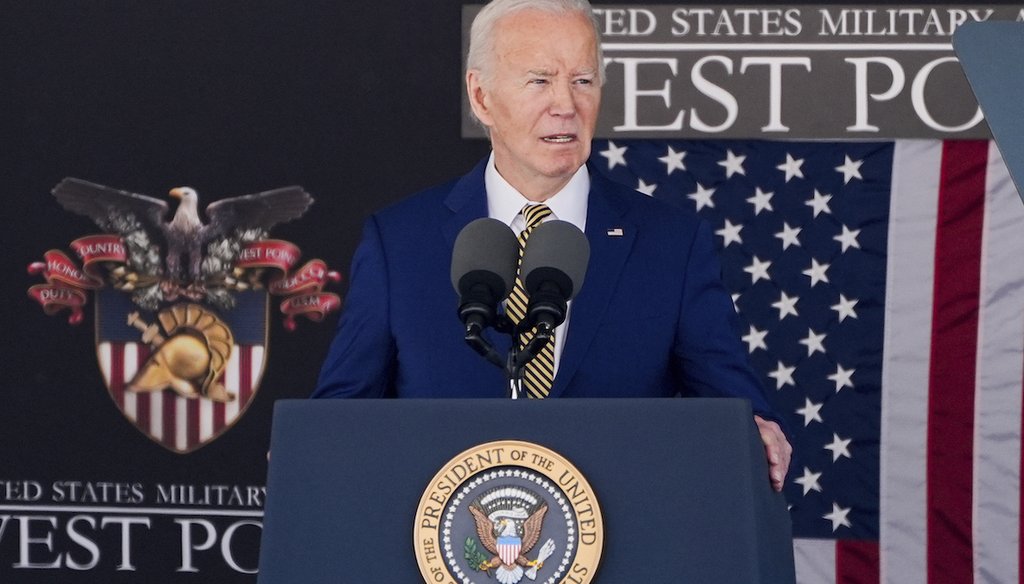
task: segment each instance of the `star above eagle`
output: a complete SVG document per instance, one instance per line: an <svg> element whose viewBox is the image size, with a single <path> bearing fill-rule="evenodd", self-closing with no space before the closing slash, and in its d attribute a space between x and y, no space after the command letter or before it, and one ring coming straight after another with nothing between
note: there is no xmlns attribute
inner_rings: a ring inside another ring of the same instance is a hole
<svg viewBox="0 0 1024 584"><path fill-rule="evenodd" d="M167 201L70 177L60 182L51 192L66 210L92 218L102 229L107 229L115 218L131 215L146 227L146 232L158 234L166 244L164 277L173 280L190 279L194 281L200 280L204 246L216 238L240 229L270 230L273 226L302 217L314 200L301 186L290 186L262 192L218 200L206 206L205 213L208 222L204 223L200 217L197 192L191 187L180 187L169 190L169 195L180 200L173 217L168 220L170 208ZM187 273L182 275L182 259L188 257Z"/></svg>

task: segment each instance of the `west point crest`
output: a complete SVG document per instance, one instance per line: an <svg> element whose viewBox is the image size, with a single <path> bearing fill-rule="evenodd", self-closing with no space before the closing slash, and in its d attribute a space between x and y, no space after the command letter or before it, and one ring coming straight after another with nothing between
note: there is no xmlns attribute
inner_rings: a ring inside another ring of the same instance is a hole
<svg viewBox="0 0 1024 584"><path fill-rule="evenodd" d="M180 200L172 216L167 201L68 177L53 189L54 196L66 210L90 217L104 233L82 237L70 243L71 255L55 248L44 253L44 261L32 263L28 270L46 280L27 291L51 315L68 309L70 324L80 324L91 295L95 300L97 356L109 394L123 415L151 439L173 452L188 453L214 440L239 420L257 393L267 356L270 296L278 296L286 330L295 330L298 315L317 321L340 306L340 297L322 289L340 277L317 258L300 265L301 250L290 242L269 238L269 231L278 224L300 218L314 201L301 187L294 186L215 201L205 208L206 222L200 216L197 191L188 187L171 188L170 195Z"/></svg>
<svg viewBox="0 0 1024 584"><path fill-rule="evenodd" d="M478 445L455 456L437 473L428 485L417 510L414 532L414 546L421 574L425 582L442 582L446 584L530 584L589 583L595 575L603 547L603 519L594 492L578 469L556 452L534 443L508 440Z"/></svg>

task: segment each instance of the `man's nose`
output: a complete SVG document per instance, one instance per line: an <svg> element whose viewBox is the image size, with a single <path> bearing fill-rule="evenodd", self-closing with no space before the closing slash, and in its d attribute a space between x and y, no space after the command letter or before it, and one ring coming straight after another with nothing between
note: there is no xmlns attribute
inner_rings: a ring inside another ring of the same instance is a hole
<svg viewBox="0 0 1024 584"><path fill-rule="evenodd" d="M576 111L575 97L571 83L552 83L552 90L551 103L549 109L551 115L563 117L571 116L575 115Z"/></svg>

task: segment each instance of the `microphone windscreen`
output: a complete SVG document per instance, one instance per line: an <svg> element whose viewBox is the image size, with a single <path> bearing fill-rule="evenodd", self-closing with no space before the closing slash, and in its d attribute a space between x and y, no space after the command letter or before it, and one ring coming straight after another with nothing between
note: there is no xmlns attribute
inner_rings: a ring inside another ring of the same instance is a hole
<svg viewBox="0 0 1024 584"><path fill-rule="evenodd" d="M495 281L495 277L488 277L484 274L493 274L504 287L503 291L495 290L498 299L504 298L513 287L515 279L519 249L517 240L510 227L497 219L489 218L481 218L470 223L459 233L454 244L451 267L451 280L454 288L461 295L468 293L468 288L482 280Z"/></svg>
<svg viewBox="0 0 1024 584"><path fill-rule="evenodd" d="M559 287L566 300L572 299L582 286L587 267L590 252L589 243L584 234L574 225L565 221L553 220L542 223L534 229L527 240L521 267L521 275L528 294L533 294L543 281L554 281Z"/></svg>

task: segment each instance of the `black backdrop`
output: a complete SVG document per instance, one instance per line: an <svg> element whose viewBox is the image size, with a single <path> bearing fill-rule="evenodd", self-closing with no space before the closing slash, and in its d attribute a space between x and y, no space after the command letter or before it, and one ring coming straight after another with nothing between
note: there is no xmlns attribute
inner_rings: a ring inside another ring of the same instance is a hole
<svg viewBox="0 0 1024 584"><path fill-rule="evenodd" d="M0 114L2 121L3 278L0 431L0 481L34 481L45 486L59 480L154 484L263 485L272 405L277 398L308 396L333 331L334 317L318 325L302 321L294 334L284 330L276 316L271 319L268 365L258 395L242 419L219 439L189 455L175 454L150 441L125 420L107 395L96 357L91 302L81 326L69 326L63 315L48 318L26 295L26 289L41 280L25 271L50 248L65 249L72 239L98 231L88 219L63 211L48 191L66 175L161 197L173 186L191 185L207 200L301 183L317 200L303 220L276 228L272 235L297 243L307 258L318 256L345 275L366 214L408 193L463 172L487 150L486 143L459 138L460 3L145 0L78 2L5 2L0 23ZM15 568L26 546L32 563L50 563L68 551L79 564L90 561L88 550L70 541L65 524L71 516L42 511L30 524L30 538L44 539L52 532L53 544L22 542L13 517L0 540L0 581L158 581L252 579L226 567L216 546L193 557L199 574L175 573L181 567L179 527L168 517L154 517L152 528L135 532L132 557L138 572L115 572L122 555L117 526L95 529L80 521L77 528L99 544L100 562L90 571ZM237 563L254 568L256 531L248 529L236 532ZM17 505L19 494L0 485L0 505Z"/></svg>

